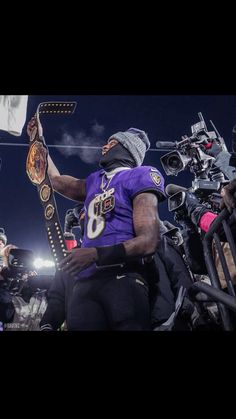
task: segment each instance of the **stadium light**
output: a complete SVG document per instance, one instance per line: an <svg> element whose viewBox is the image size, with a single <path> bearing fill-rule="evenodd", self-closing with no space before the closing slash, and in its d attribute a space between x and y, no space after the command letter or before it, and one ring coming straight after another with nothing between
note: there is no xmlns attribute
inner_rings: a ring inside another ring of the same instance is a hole
<svg viewBox="0 0 236 419"><path fill-rule="evenodd" d="M34 260L34 267L37 269L47 268L51 268L55 267L55 263L53 261L49 260L44 260L40 258L38 258Z"/></svg>

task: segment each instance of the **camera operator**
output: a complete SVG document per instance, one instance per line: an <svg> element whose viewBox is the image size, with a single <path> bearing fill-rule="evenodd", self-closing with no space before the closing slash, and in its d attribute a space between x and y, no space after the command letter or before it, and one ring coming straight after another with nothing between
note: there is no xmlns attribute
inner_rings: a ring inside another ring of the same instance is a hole
<svg viewBox="0 0 236 419"><path fill-rule="evenodd" d="M184 188L179 187L176 185L167 186L167 194L171 190L184 189L185 198L182 210L178 210L175 217L176 221L183 225L193 225L191 238L189 235L186 228L184 230L185 241L184 246L188 262L189 262L191 270L196 274L203 274L207 273L201 241L201 236L205 234L209 229L213 221L217 218L217 214L212 211L199 201L199 200L195 195ZM236 284L236 268L227 242L222 242L222 246L233 282ZM226 289L227 285L217 251L213 243L213 254L220 281L222 289ZM230 195L230 189L229 185L221 190L227 190L227 197ZM227 204L232 211L231 202ZM195 269L195 265L200 268L197 270ZM233 184L236 181L232 181Z"/></svg>
<svg viewBox="0 0 236 419"><path fill-rule="evenodd" d="M195 226L200 228L202 231L207 232L210 227L211 223L214 221L217 216L218 215L211 211L203 204L201 204L200 200L192 193L186 190L185 195L185 206L189 218Z"/></svg>
<svg viewBox="0 0 236 419"><path fill-rule="evenodd" d="M223 188L222 187L221 193L222 199L221 208L222 210L225 206L227 208L230 213L236 208L236 179L233 179L228 185Z"/></svg>
<svg viewBox="0 0 236 419"><path fill-rule="evenodd" d="M232 130L232 149L231 156L229 164L234 167L236 167L236 125L235 125Z"/></svg>
<svg viewBox="0 0 236 419"><path fill-rule="evenodd" d="M64 236L66 243L67 249L68 251L77 246L78 243L81 243L82 238L81 233L81 229L79 221L81 211L83 210L84 204L82 203L78 203L75 207L75 208L67 210L65 218L64 229ZM78 234L78 238L77 240L74 233L73 235L73 228L77 228Z"/></svg>
<svg viewBox="0 0 236 419"><path fill-rule="evenodd" d="M211 326L208 321L201 314L197 305L190 301L188 294L188 289L193 285L193 280L184 259L182 246L183 244L183 239L181 234L179 228L166 221L160 223L161 243L155 254L154 259L158 273L157 291L155 296L151 302L152 326L153 330L158 331L163 331L172 330L179 331L202 330L209 329Z"/></svg>
<svg viewBox="0 0 236 419"><path fill-rule="evenodd" d="M8 266L8 262L9 254L11 249L15 248L17 247L11 244L7 245L7 237L3 228L0 228L0 269L1 271L3 267L7 267Z"/></svg>
<svg viewBox="0 0 236 419"><path fill-rule="evenodd" d="M3 330L5 323L10 322L13 318L15 313L15 309L14 305L12 301L12 297L8 289L6 289L5 278L5 273L8 268L8 259L11 248L16 248L12 245L7 245L7 237L3 228L0 228L0 329Z"/></svg>
<svg viewBox="0 0 236 419"><path fill-rule="evenodd" d="M203 247L202 243L202 239L198 229L191 220L190 218L186 217L182 218L178 217L175 217L175 221L182 227L181 231L183 239L183 250L187 263L192 274L197 275L208 275L207 268L205 262Z"/></svg>
<svg viewBox="0 0 236 419"><path fill-rule="evenodd" d="M65 276L58 270L56 273L48 294L48 305L40 324L40 331L49 331L66 330L66 326L67 310L73 290L75 278L71 276L69 278ZM76 247L80 247L83 234L83 223L85 214L84 211L84 205L79 202L74 209L70 209L66 212L64 228L64 236L67 248L69 250ZM73 232L73 228L77 228L79 238L77 241Z"/></svg>
<svg viewBox="0 0 236 419"><path fill-rule="evenodd" d="M194 174L194 180L192 183L192 188L195 194L198 190L201 194L204 192L209 195L213 192L218 192L223 187L222 193L223 203L228 209L230 213L235 206L235 200L233 196L236 186L236 124L233 128L232 133L232 147L233 153L228 152L226 145L223 138L219 133L212 121L210 121L215 131L209 131L201 113L197 113L201 121L191 126L192 136L183 135L181 141L169 142L162 142L158 141L156 144L157 148L164 148L174 150L161 157L161 163L167 175L173 175L177 176L180 172L187 169ZM211 223L214 217L207 214L201 221L203 224L203 230L206 231ZM187 197L187 201L194 200L194 195ZM198 203L194 202L188 204L192 206ZM231 182L228 186L224 186L227 182ZM199 227L202 228L201 224Z"/></svg>
<svg viewBox="0 0 236 419"><path fill-rule="evenodd" d="M3 250L6 246L7 242L7 237L6 237L4 229L0 229L0 268L2 267L4 263L3 254Z"/></svg>
<svg viewBox="0 0 236 419"><path fill-rule="evenodd" d="M210 143L211 145L206 152L210 155L216 158L215 165L219 167L220 169L224 171L226 165L228 165L227 171L229 171L228 176L230 180L229 184L223 187L221 191L222 200L221 205L221 209L226 207L230 213L236 208L236 169L235 171L236 165L236 124L232 130L232 154L226 151L222 151L220 147L214 142Z"/></svg>
<svg viewBox="0 0 236 419"><path fill-rule="evenodd" d="M46 309L47 301L46 294L50 284L51 286L51 280L49 276L38 276L36 272L33 269L33 252L17 248L13 245L7 255L6 264L1 271L2 279L0 286L0 296L1 300L0 305L0 319L4 325L4 331L14 331L39 330L39 323Z"/></svg>
<svg viewBox="0 0 236 419"><path fill-rule="evenodd" d="M198 113L200 121L191 127L192 136L182 136L181 141L169 142L156 142L157 148L171 149L172 151L162 156L161 161L163 167L167 175L173 175L177 176L180 172L187 169L194 174L191 191L174 185L168 185L166 189L167 196L173 196L169 201L169 210L175 213L175 221L182 225L182 232L184 240L183 246L184 246L186 259L190 268L194 274L202 275L207 273L202 243L202 237L209 229L212 223L220 212L220 207L227 206L230 213L234 207L235 203L233 196L236 184L236 172L235 168L236 164L232 164L232 156L227 150L224 140L217 130L212 121L210 121L215 131L208 131L206 124L201 113ZM233 130L233 148L235 157L236 145L236 125ZM236 269L233 265L232 254L227 261L229 267L231 272ZM229 245L227 242L223 244L226 259L229 255ZM227 287L223 274L220 279L222 287ZM217 265L217 254L214 261ZM220 276L219 267L221 266L216 266ZM225 240L224 233L221 240ZM221 205L221 197L224 197ZM229 182L228 186L224 185Z"/></svg>
<svg viewBox="0 0 236 419"><path fill-rule="evenodd" d="M185 206L188 215L191 220L195 226L200 228L204 232L208 231L213 221L217 218L218 214L214 212L203 204L200 201L194 194L186 190L185 195ZM221 193L222 201L220 204L219 209L226 206L230 214L235 208L236 198L234 194L236 190L236 178L226 186L221 189Z"/></svg>

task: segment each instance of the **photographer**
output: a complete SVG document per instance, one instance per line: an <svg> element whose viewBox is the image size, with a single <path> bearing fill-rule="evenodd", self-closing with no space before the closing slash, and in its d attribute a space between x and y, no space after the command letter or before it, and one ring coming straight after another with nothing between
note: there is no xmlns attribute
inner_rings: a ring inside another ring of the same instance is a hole
<svg viewBox="0 0 236 419"><path fill-rule="evenodd" d="M84 204L82 203L78 203L73 209L69 209L66 213L64 227L64 236L66 243L67 249L68 251L77 246L78 243L81 243L82 237L80 224L79 220L81 212L84 208ZM73 228L77 228L78 236L76 239L75 234L73 234Z"/></svg>
<svg viewBox="0 0 236 419"><path fill-rule="evenodd" d="M222 210L225 206L227 208L230 213L236 208L236 179L233 179L228 185L223 188L222 187L221 193L222 199L221 208Z"/></svg>
<svg viewBox="0 0 236 419"><path fill-rule="evenodd" d="M234 167L236 167L236 125L235 125L232 130L232 150L229 164Z"/></svg>
<svg viewBox="0 0 236 419"><path fill-rule="evenodd" d="M182 247L183 239L179 229L167 221L160 223L161 242L160 246L156 252L154 258L155 263L158 273L157 291L155 296L151 302L152 326L153 330L158 331L167 331L172 330L179 331L204 330L210 327L207 320L199 312L197 305L190 301L188 294L188 289L192 286L193 281L187 266L184 260Z"/></svg>
<svg viewBox="0 0 236 419"><path fill-rule="evenodd" d="M1 228L0 231L0 327L2 331L5 323L12 321L15 313L15 308L13 303L11 294L7 288L6 290L5 277L5 273L8 268L8 262L9 254L11 249L16 247L12 245L7 245L7 237L3 228Z"/></svg>
<svg viewBox="0 0 236 419"><path fill-rule="evenodd" d="M181 141L169 142L156 142L157 148L164 148L174 150L161 157L161 163L167 175L172 175L176 176L182 171L187 169L194 174L194 179L192 183L192 190L198 195L207 197L213 193L219 192L223 186L222 192L223 202L230 212L235 206L235 201L232 196L236 188L236 161L235 157L236 151L236 126L233 127L232 134L232 147L233 153L229 153L223 139L217 130L212 121L210 121L215 131L208 131L206 124L201 113L198 113L200 122L191 126L192 136L183 135ZM202 221L203 230L206 231L214 218L208 214ZM186 197L187 204L195 209L198 205L193 194ZM204 215L199 208L200 216ZM224 185L229 181L231 183L227 186ZM198 219L197 211L194 213ZM200 222L200 218L196 221Z"/></svg>
<svg viewBox="0 0 236 419"><path fill-rule="evenodd" d="M16 246L12 245L11 244L7 245L7 237L3 228L0 228L0 269L1 271L3 267L7 267L8 265L8 261L10 250L16 248Z"/></svg>
<svg viewBox="0 0 236 419"><path fill-rule="evenodd" d="M185 195L185 206L188 215L191 220L195 226L200 228L204 232L208 231L213 221L217 218L218 214L214 213L211 209L207 208L206 205L202 204L198 198L192 193L186 190ZM220 204L220 209L226 207L231 214L236 207L236 199L235 195L236 189L236 179L231 181L228 185L222 188L221 193L222 200Z"/></svg>
<svg viewBox="0 0 236 419"><path fill-rule="evenodd" d="M236 124L232 130L232 153L230 153L226 150L222 150L222 147L214 140L208 143L205 147L207 154L215 158L214 165L220 169L227 177L230 181L228 185L223 187L221 191L222 200L220 208L222 209L226 207L230 213L236 208L236 169L235 171L236 165Z"/></svg>
<svg viewBox="0 0 236 419"><path fill-rule="evenodd" d="M7 238L5 234L5 232L3 228L1 228L0 231L0 267L2 267L4 263L3 254L3 250L6 246L7 242Z"/></svg>
<svg viewBox="0 0 236 419"><path fill-rule="evenodd" d="M217 214L212 211L199 201L199 199L192 193L185 189L184 193L185 197L182 209L177 210L177 213L175 217L176 221L185 226L183 230L184 242L184 246L187 259L191 269L196 274L203 274L207 273L201 241L202 240L201 235L204 235L209 229L213 221L217 218ZM222 247L233 282L236 284L236 268L232 258L228 242L222 242ZM213 254L222 289L226 289L227 285L224 274L214 242L213 243ZM222 191L227 191L224 196L226 197L229 211L233 209L232 204L234 198L229 191L233 190L229 185L223 188ZM192 230L187 230L186 226L192 225ZM236 183L233 180L231 184ZM191 236L189 235L189 231L191 231Z"/></svg>
<svg viewBox="0 0 236 419"><path fill-rule="evenodd" d="M13 246L8 253L7 262L7 266L4 266L1 273L2 279L0 286L0 320L4 325L4 331L14 331L39 330L39 323L45 311L47 304L47 290L51 284L52 280L49 276L38 276L36 272L33 269L33 252L27 250L19 249Z"/></svg>
<svg viewBox="0 0 236 419"><path fill-rule="evenodd" d="M236 208L236 179L233 179L229 184L222 189L221 194L222 198L221 209L225 208L226 207L230 213ZM232 130L232 151L230 160L229 165L235 168L236 168L236 125L235 125Z"/></svg>
<svg viewBox="0 0 236 419"><path fill-rule="evenodd" d="M236 188L236 126L235 124L232 130L232 143L231 141L232 147L232 152L227 154L229 154L229 163L228 161L229 168L232 172L232 176L229 176L230 181L229 185L228 185L222 189L221 194L223 199L222 202L221 208L222 208L226 207L231 214L232 210L236 208L236 194L235 196ZM220 160L221 154L217 154L217 159L220 164Z"/></svg>
<svg viewBox="0 0 236 419"><path fill-rule="evenodd" d="M193 273L201 276L207 273L207 271L203 249L202 242L203 237L224 206L231 212L235 208L236 172L236 160L235 156L236 146L236 125L233 130L233 151L232 155L228 152L224 140L217 130L212 121L210 121L215 131L208 131L207 127L201 113L198 113L200 121L191 127L192 136L183 135L181 141L169 142L157 142L156 147L162 149L164 148L172 151L162 156L161 161L163 167L167 175L177 176L182 171L187 169L194 174L194 178L191 190L174 185L168 185L165 193L171 197L168 201L169 207L169 211L175 213L175 221L179 223L183 228L182 232L184 241L183 245L185 250L185 254L188 265ZM222 247L231 276L234 282L236 282L236 272L235 265L233 261L228 242L224 242ZM215 263L219 276L222 288L226 288L227 285L217 251L214 256ZM235 222L232 215L229 220L231 229L235 227ZM222 235L220 231L220 240L226 241L225 232Z"/></svg>
<svg viewBox="0 0 236 419"><path fill-rule="evenodd" d="M192 193L186 190L185 195L185 206L189 218L195 226L200 228L202 231L207 232L210 227L211 223L214 221L217 216L218 215L214 213L208 209L205 205L201 203L197 197Z"/></svg>

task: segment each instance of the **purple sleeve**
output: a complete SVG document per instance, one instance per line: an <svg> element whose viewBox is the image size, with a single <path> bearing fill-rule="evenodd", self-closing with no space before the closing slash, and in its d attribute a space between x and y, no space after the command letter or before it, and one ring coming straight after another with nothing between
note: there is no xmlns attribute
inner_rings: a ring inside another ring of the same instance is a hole
<svg viewBox="0 0 236 419"><path fill-rule="evenodd" d="M164 188L164 179L160 172L156 168L148 166L141 166L136 168L131 171L129 179L126 186L130 197L133 199L137 195L143 192L153 192L157 194L159 201L164 200L166 196Z"/></svg>

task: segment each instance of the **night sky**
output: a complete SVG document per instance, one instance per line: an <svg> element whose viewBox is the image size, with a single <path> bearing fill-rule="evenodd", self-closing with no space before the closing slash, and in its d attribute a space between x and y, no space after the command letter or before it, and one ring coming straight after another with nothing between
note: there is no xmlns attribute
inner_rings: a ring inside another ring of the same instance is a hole
<svg viewBox="0 0 236 419"><path fill-rule="evenodd" d="M75 114L71 116L53 116L41 119L47 144L65 144L67 140L72 144L88 144L98 146L102 145L113 133L133 127L145 130L148 134L153 149L157 140L165 141L175 141L180 140L183 134L191 135L191 126L198 121L198 112L202 112L209 129L209 119L213 120L231 152L231 130L236 121L236 96L215 95L205 96L194 95L182 96L152 96L84 95L54 96L46 95L44 96L29 96L27 116L27 121L34 115L39 102L56 100L60 101L69 100L78 102ZM2 162L0 177L1 203L0 208L0 227L4 227L9 242L21 248L33 250L36 257L51 258L47 242L42 209L39 199L37 189L32 185L27 176L25 166L28 148L0 145L0 155ZM61 173L83 178L98 168L96 161L97 154L91 150L83 155L69 155L55 148L50 148L50 155ZM183 172L177 177L166 177L160 164L160 158L164 153L149 151L146 156L144 164L156 167L163 173L166 179L166 183L176 183L189 187L193 176L187 171ZM63 227L66 210L73 207L77 204L56 194L56 198L60 219ZM6 142L17 143L28 143L25 126L21 137L14 137L0 130L0 143ZM173 220L167 212L167 206L165 202L159 206L161 219Z"/></svg>

